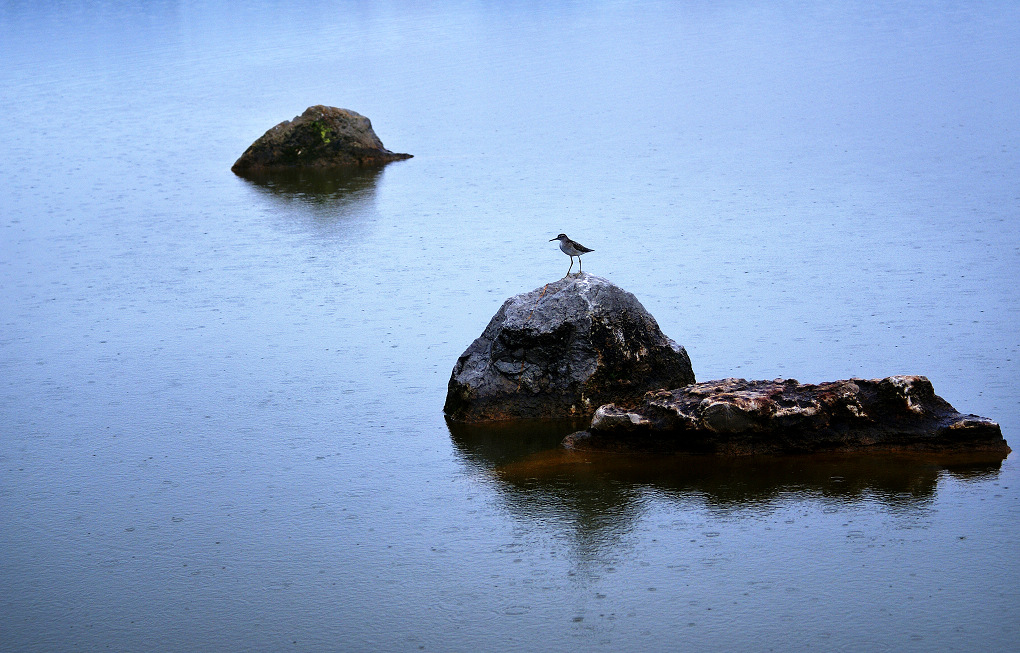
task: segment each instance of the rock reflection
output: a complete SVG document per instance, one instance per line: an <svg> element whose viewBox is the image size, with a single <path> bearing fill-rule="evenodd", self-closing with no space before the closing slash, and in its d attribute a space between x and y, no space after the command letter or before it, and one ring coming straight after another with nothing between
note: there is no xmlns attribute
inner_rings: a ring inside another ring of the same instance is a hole
<svg viewBox="0 0 1020 653"><path fill-rule="evenodd" d="M448 421L448 427L457 450L466 464L493 479L509 510L523 518L552 521L566 526L574 541L575 551L580 557L595 558L601 552L611 549L632 527L643 509L642 487L622 481L574 458L559 446L565 435L587 426L590 420L536 420L524 422L512 422L477 425Z"/></svg>
<svg viewBox="0 0 1020 653"><path fill-rule="evenodd" d="M482 425L446 420L452 439L465 462L482 469L491 469L521 460L532 454L558 449L560 443L567 434L588 427L590 420L566 420L542 420L495 422Z"/></svg>
<svg viewBox="0 0 1020 653"><path fill-rule="evenodd" d="M761 456L729 458L693 455L653 456L576 452L559 448L558 441L572 428L569 424L545 422L531 425L469 426L450 423L451 437L465 461L491 475L510 509L524 518L549 518L555 515L578 526L578 537L598 539L612 532L622 533L640 513L650 496L700 504L708 508L730 510L763 508L789 498L811 498L845 504L869 501L895 508L923 507L933 500L940 478L946 475L965 480L983 480L998 474L1003 458L986 454L949 456L932 454Z"/></svg>
<svg viewBox="0 0 1020 653"><path fill-rule="evenodd" d="M335 169L302 169L263 171L248 171L239 175L261 193L284 204L306 207L321 215L341 215L374 200L376 188L385 166L367 166Z"/></svg>
<svg viewBox="0 0 1020 653"><path fill-rule="evenodd" d="M534 454L523 459L493 467L493 472L508 487L532 484L548 487L569 487L579 475L587 482L594 476L619 487L655 489L662 495L686 498L699 497L706 505L730 508L767 504L791 495L809 496L846 503L868 500L899 506L926 503L933 498L940 478L946 474L962 479L981 479L997 474L1002 460L985 456L892 455L856 455L754 456L730 458L693 455L656 456L581 453L555 449Z"/></svg>

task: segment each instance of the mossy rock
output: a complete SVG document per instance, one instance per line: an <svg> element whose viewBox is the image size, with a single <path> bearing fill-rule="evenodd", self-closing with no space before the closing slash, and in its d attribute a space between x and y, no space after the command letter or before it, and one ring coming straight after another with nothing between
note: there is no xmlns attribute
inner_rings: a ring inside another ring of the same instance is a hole
<svg viewBox="0 0 1020 653"><path fill-rule="evenodd" d="M374 131L368 118L350 110L320 105L307 108L301 115L273 127L251 145L231 167L234 172L240 174L249 171L301 168L321 168L378 165L397 160L412 158L410 154L396 153L386 149Z"/></svg>

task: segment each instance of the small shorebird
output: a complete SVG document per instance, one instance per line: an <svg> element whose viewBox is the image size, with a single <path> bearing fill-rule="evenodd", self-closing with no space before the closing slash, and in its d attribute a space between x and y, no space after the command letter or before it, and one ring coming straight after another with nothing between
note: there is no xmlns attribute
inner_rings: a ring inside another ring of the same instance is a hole
<svg viewBox="0 0 1020 653"><path fill-rule="evenodd" d="M571 262L566 276L569 274L573 264L573 257L578 256L579 274L581 271L581 256L582 254L594 251L572 240L565 234L562 233L550 240L550 242L558 240L560 249L566 254L571 257Z"/></svg>

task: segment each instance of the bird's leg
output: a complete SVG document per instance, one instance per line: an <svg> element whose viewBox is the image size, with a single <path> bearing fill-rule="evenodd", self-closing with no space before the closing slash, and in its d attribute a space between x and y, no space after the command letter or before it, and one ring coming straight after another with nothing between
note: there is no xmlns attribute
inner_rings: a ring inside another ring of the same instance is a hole
<svg viewBox="0 0 1020 653"><path fill-rule="evenodd" d="M579 275L582 271L581 264L581 258L582 257L578 256L579 270Z"/></svg>
<svg viewBox="0 0 1020 653"><path fill-rule="evenodd" d="M571 268L572 270L573 260L573 256L571 256L570 259L570 267L568 267L568 271L565 276L569 276L570 272Z"/></svg>

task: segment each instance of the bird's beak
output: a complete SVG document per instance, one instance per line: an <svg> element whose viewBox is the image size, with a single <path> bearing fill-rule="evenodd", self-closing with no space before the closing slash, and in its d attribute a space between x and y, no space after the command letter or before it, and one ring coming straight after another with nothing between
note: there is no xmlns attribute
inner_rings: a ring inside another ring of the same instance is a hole
<svg viewBox="0 0 1020 653"><path fill-rule="evenodd" d="M550 242L557 240L557 238L552 238L554 239L550 239Z"/></svg>

